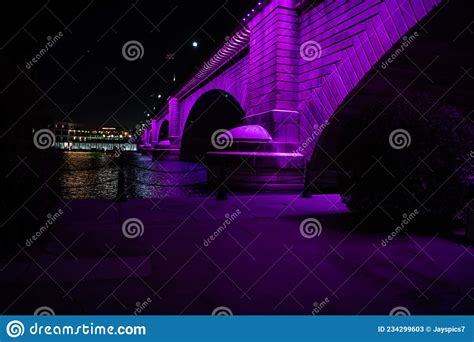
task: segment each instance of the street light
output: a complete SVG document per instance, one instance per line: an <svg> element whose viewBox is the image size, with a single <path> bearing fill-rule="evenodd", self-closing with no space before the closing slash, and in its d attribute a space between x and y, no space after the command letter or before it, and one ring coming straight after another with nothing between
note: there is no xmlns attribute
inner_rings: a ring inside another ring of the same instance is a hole
<svg viewBox="0 0 474 342"><path fill-rule="evenodd" d="M198 42L197 41L193 41L192 46L195 48L199 47L198 46Z"/></svg>

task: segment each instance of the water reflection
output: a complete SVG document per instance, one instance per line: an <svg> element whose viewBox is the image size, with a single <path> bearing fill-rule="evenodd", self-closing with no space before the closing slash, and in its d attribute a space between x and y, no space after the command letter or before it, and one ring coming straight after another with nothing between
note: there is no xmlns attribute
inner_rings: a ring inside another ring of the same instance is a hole
<svg viewBox="0 0 474 342"><path fill-rule="evenodd" d="M174 161L152 161L150 157L141 155L137 153L124 154L123 164L126 194L128 198L158 198L191 196L206 193L205 185L207 174L204 166L195 163ZM99 152L64 152L64 165L61 169L59 176L60 191L63 198L68 199L115 199L117 195L119 177L120 173L119 160L112 154L107 154Z"/></svg>

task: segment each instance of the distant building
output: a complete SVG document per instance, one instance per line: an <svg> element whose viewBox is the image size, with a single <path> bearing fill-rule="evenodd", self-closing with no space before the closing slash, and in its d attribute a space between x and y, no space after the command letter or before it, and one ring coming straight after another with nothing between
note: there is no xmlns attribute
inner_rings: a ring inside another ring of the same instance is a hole
<svg viewBox="0 0 474 342"><path fill-rule="evenodd" d="M104 127L97 130L94 130L89 133L89 138L92 140L115 141L128 141L128 139L130 135L130 130L121 129L110 127Z"/></svg>
<svg viewBox="0 0 474 342"><path fill-rule="evenodd" d="M72 136L71 133L74 132L87 132L82 129L83 125L77 123L65 122L55 122L47 126L55 135L56 139L56 143L66 142L70 141Z"/></svg>
<svg viewBox="0 0 474 342"><path fill-rule="evenodd" d="M116 148L120 148L124 150L136 150L136 146L129 143L129 138L131 134L130 130L111 127L104 127L94 130L86 130L82 124L67 122L54 122L47 127L55 134L56 142L55 147L59 149L76 150L99 150L110 151Z"/></svg>

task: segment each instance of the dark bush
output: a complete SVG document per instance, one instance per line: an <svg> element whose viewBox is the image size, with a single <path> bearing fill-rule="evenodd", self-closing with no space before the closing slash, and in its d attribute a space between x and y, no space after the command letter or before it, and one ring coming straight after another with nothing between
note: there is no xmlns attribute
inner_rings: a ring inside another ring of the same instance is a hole
<svg viewBox="0 0 474 342"><path fill-rule="evenodd" d="M341 119L344 129L342 146L347 146L343 158L342 167L349 175L340 178L341 191L345 202L351 210L365 217L382 215L396 219L417 209L424 217L437 222L450 222L459 210L466 206L467 178L474 174L470 154L474 149L474 134L472 122L468 116L447 105L439 104L436 100L417 93L414 97L407 99L401 97L391 105L381 102L373 103L359 112ZM391 146L389 138L393 131L403 129L410 135L398 141L402 145L407 144L405 138L411 140L408 146L398 149Z"/></svg>

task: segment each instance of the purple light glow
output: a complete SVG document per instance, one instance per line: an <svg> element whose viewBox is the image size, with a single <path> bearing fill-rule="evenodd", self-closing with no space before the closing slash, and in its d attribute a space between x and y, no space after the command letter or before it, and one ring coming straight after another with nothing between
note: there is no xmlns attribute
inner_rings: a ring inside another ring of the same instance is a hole
<svg viewBox="0 0 474 342"><path fill-rule="evenodd" d="M245 16L248 24L224 43L184 86L173 96L166 107L159 112L157 118L169 118L172 147L179 148L181 138L189 113L199 97L211 90L220 89L232 95L245 112L244 124L259 125L267 130L275 143L300 144L308 133L328 120L348 95L359 83L362 78L385 53L394 47L399 40L437 5L442 0L409 0L411 7L396 0L388 0L382 4L376 1L366 1L355 4L340 0L329 3L323 2L307 11L301 12L295 2L287 0L274 0L255 10ZM299 49L304 45L317 50L316 53L306 55ZM317 141L313 141L310 148L305 149L304 153L310 155Z"/></svg>

